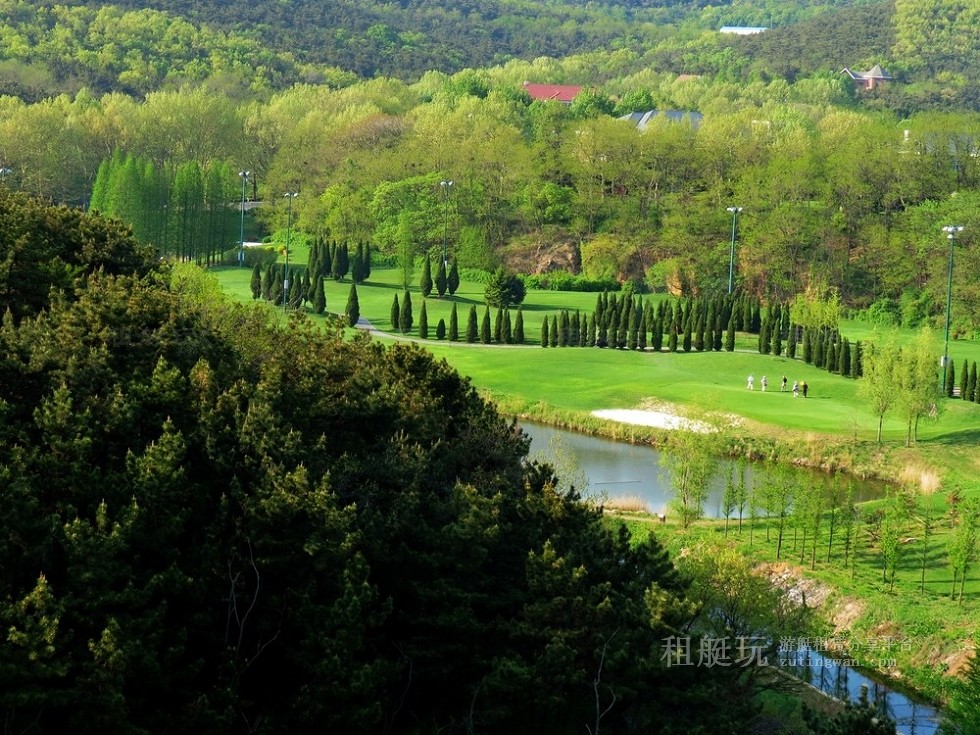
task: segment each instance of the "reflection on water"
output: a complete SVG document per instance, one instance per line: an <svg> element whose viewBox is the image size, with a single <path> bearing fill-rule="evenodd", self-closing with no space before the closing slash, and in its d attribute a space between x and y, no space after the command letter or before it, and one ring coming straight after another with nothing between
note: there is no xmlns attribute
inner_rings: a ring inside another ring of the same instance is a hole
<svg viewBox="0 0 980 735"><path fill-rule="evenodd" d="M578 484L586 483L585 495L604 499L639 498L652 513L665 513L670 497L659 463L660 453L648 446L639 446L524 422L521 426L531 439L531 458L552 462L559 474L573 476ZM859 700L862 683L868 687L870 700L878 703L898 724L898 733L905 735L934 735L938 730L939 715L934 707L898 692L858 671L849 664L858 662L824 654L807 646L796 646L791 649L783 649L786 667L806 682L839 699ZM719 461L719 469L704 509L706 517L723 518L722 499L731 461ZM884 484L856 480L855 501L860 502L884 495ZM746 466L746 483L750 485L765 481L767 467L757 464ZM829 477L822 473L800 470L801 481L829 484Z"/></svg>
<svg viewBox="0 0 980 735"><path fill-rule="evenodd" d="M574 459L575 467L571 470L588 480L584 495L605 499L638 498L653 514L666 513L670 496L660 465L660 452L646 445L635 445L526 422L521 425L532 441L530 456L554 463L560 475L569 472L568 458ZM732 461L724 460L719 462L718 472L713 481L708 499L704 507L704 516L711 518L724 518L722 503L724 488ZM883 496L883 484L857 480L855 488L855 501L859 502ZM746 469L746 481L749 486L762 482L766 475L765 465L749 464ZM798 470L807 482L828 484L830 479L826 474L805 470ZM567 457L556 457L554 453L555 437L558 445Z"/></svg>
<svg viewBox="0 0 980 735"><path fill-rule="evenodd" d="M852 667L849 663L870 663L876 658L889 658L889 650L878 649L848 653L854 659L845 659L843 653L828 654L814 649L808 645L794 645L780 648L780 666L809 684L838 699L854 701L859 701L862 685L868 689L868 700L894 720L901 735L934 735L939 729L940 715L935 707L895 690Z"/></svg>

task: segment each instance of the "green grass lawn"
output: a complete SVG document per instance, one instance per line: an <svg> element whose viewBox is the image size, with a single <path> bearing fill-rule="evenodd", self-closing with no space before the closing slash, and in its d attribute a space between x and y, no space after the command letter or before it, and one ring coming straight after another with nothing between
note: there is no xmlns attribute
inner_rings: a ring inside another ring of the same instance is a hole
<svg viewBox="0 0 980 735"><path fill-rule="evenodd" d="M590 411L607 408L638 408L651 400L707 408L739 416L749 422L746 432L767 431L770 435L791 432L818 453L823 436L848 445L847 452L865 457L856 463L865 471L880 471L881 462L933 467L968 492L980 492L976 479L980 464L980 405L950 399L938 420L921 422L914 451L904 450L905 423L889 416L884 423L884 445L880 450L874 441L877 421L857 394L857 383L796 360L757 353L755 336L740 336L735 352L659 353L590 348L542 348L539 344L541 321L566 309L587 314L595 309L596 293L530 291L523 305L526 346L487 346L427 339L424 346L468 376L508 414L544 416L551 412L564 415L569 423L588 424ZM399 270L374 268L370 281L357 286L361 315L382 331L392 331L389 312L396 293L403 300ZM431 336L440 318L448 322L453 303L457 305L460 332L464 334L470 305L476 305L479 320L484 314L483 284L463 281L454 297L425 299ZM220 268L212 270L225 290L237 299L250 300L249 269ZM348 299L350 282L326 282L327 311L342 315ZM783 374L789 381L804 380L811 386L808 399L778 391ZM849 321L841 331L853 340L870 336L871 330ZM952 356L974 354L980 359L980 344L960 342ZM416 325L423 300L417 289L411 291ZM748 374L756 376L756 390L745 389ZM762 374L769 378L769 391L758 390Z"/></svg>

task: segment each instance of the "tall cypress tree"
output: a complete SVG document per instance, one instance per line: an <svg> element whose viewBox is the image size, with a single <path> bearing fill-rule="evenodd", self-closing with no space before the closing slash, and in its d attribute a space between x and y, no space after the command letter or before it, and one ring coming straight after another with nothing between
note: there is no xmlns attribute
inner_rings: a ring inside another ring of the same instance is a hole
<svg viewBox="0 0 980 735"><path fill-rule="evenodd" d="M390 312L390 320L391 328L393 331L400 329L400 308L398 294L395 292Z"/></svg>
<svg viewBox="0 0 980 735"><path fill-rule="evenodd" d="M302 307L303 303L303 290L302 279L298 274L294 274L290 280L290 284L288 298L289 309L296 310Z"/></svg>
<svg viewBox="0 0 980 735"><path fill-rule="evenodd" d="M558 347L558 337L559 329L557 316L551 320L550 331L550 337L549 342L551 347Z"/></svg>
<svg viewBox="0 0 980 735"><path fill-rule="evenodd" d="M563 309L560 313L558 319L558 346L563 347L568 346L570 326L570 318L567 310Z"/></svg>
<svg viewBox="0 0 980 735"><path fill-rule="evenodd" d="M478 337L477 312L475 305L471 305L468 315L466 335L466 342L471 343L475 343Z"/></svg>
<svg viewBox="0 0 980 735"><path fill-rule="evenodd" d="M326 310L326 301L323 277L318 274L315 279L314 296L312 303L314 313L318 315L324 314Z"/></svg>
<svg viewBox="0 0 980 735"><path fill-rule="evenodd" d="M968 388L969 384L969 364L968 360L964 359L961 371L959 386L960 390L960 396L961 400L970 400Z"/></svg>
<svg viewBox="0 0 980 735"><path fill-rule="evenodd" d="M437 324L436 331L436 339L441 341L446 338L446 324L444 319L440 318Z"/></svg>
<svg viewBox="0 0 980 735"><path fill-rule="evenodd" d="M791 326L788 333L787 356L791 359L795 359L797 350L797 329L795 326Z"/></svg>
<svg viewBox="0 0 980 735"><path fill-rule="evenodd" d="M273 264L269 264L263 274L261 295L263 299L267 301L271 300L274 275L274 269Z"/></svg>
<svg viewBox="0 0 980 735"><path fill-rule="evenodd" d="M427 340L429 336L429 332L427 315L426 304L426 300L423 299L420 310L419 323L419 337L424 340Z"/></svg>
<svg viewBox="0 0 980 735"><path fill-rule="evenodd" d="M432 293L433 285L431 270L431 260L427 253L424 258L423 269L422 275L420 279L420 288L422 295L426 298Z"/></svg>
<svg viewBox="0 0 980 735"><path fill-rule="evenodd" d="M356 285L352 282L345 310L348 326L355 327L360 317L359 303Z"/></svg>
<svg viewBox="0 0 980 735"><path fill-rule="evenodd" d="M493 334L494 336L494 340L497 344L501 344L503 341L503 307L498 307L496 311Z"/></svg>
<svg viewBox="0 0 980 735"><path fill-rule="evenodd" d="M457 308L457 304L454 302L451 310L448 337L449 341L455 342L459 340L459 329Z"/></svg>
<svg viewBox="0 0 980 735"><path fill-rule="evenodd" d="M597 320L596 313L589 314L587 329L585 346L595 346L597 338L597 328L596 324Z"/></svg>
<svg viewBox="0 0 980 735"><path fill-rule="evenodd" d="M967 395L966 400L975 401L977 382L977 363L974 361L971 366L967 389Z"/></svg>
<svg viewBox="0 0 980 735"><path fill-rule="evenodd" d="M492 332L490 311L488 306L486 306L484 314L481 321L480 330L480 339L483 344L490 344L492 339Z"/></svg>
<svg viewBox="0 0 980 735"><path fill-rule="evenodd" d="M513 335L513 342L516 344L525 344L523 311L521 306L519 306L516 314Z"/></svg>
<svg viewBox="0 0 980 735"><path fill-rule="evenodd" d="M399 322L401 333L406 334L410 332L414 323L413 313L410 292L406 290L403 295L400 313L400 318Z"/></svg>
<svg viewBox="0 0 980 735"><path fill-rule="evenodd" d="M450 295L454 295L460 284L460 278L458 270L458 265L455 257L450 264L450 270L447 279L447 288Z"/></svg>
<svg viewBox="0 0 980 735"><path fill-rule="evenodd" d="M863 375L862 356L862 346L860 341L856 341L851 359L851 378L858 379Z"/></svg>
<svg viewBox="0 0 980 735"><path fill-rule="evenodd" d="M448 277L445 262L440 258L438 262L438 267L435 279L435 285L436 291L439 297L443 297L447 291L448 283Z"/></svg>
<svg viewBox="0 0 980 735"><path fill-rule="evenodd" d="M502 342L505 344L511 344L513 341L511 317L508 309L505 309L503 315L503 329Z"/></svg>
<svg viewBox="0 0 980 735"><path fill-rule="evenodd" d="M253 266L250 283L250 287L253 300L258 299L262 294L263 284L261 266L259 262L256 262Z"/></svg>
<svg viewBox="0 0 980 735"><path fill-rule="evenodd" d="M542 321L540 340L541 346L546 349L549 345L550 339L549 323L549 319L547 315L545 315Z"/></svg>
<svg viewBox="0 0 980 735"><path fill-rule="evenodd" d="M725 351L733 352L735 348L735 312L733 311L728 322L728 326L726 331L725 346Z"/></svg>

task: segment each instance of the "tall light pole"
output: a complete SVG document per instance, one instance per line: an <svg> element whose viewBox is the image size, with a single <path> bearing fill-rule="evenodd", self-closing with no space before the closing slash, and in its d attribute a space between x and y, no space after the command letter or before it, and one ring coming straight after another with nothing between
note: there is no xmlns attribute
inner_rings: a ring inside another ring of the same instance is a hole
<svg viewBox="0 0 980 735"><path fill-rule="evenodd" d="M242 182L241 211L240 236L239 263L240 267L244 266L244 229L245 213L246 187L250 173L250 171L244 170L239 172Z"/></svg>
<svg viewBox="0 0 980 735"><path fill-rule="evenodd" d="M734 260L737 224L737 216L742 211L742 207L734 207L727 207L727 211L732 214L732 225L730 255L730 265L728 281L728 294L731 295L733 288Z"/></svg>
<svg viewBox="0 0 980 735"><path fill-rule="evenodd" d="M946 310L944 353L942 363L942 381L943 393L946 394L947 386L948 360L948 348L951 314L951 299L952 281L954 257L954 245L956 234L963 231L963 226L954 225L942 226L942 231L946 232L949 243L948 276Z"/></svg>
<svg viewBox="0 0 980 735"><path fill-rule="evenodd" d="M451 191L454 184L454 180L444 180L440 182L440 186L443 192L445 202L444 211L444 227L443 250L443 267L448 270L448 250L447 252L448 234L449 204Z"/></svg>
<svg viewBox="0 0 980 735"><path fill-rule="evenodd" d="M287 226L285 256L284 284L283 289L283 301L284 311L288 309L289 285L289 254L291 223L291 212L293 199L298 196L298 192L287 192L284 196L287 200Z"/></svg>

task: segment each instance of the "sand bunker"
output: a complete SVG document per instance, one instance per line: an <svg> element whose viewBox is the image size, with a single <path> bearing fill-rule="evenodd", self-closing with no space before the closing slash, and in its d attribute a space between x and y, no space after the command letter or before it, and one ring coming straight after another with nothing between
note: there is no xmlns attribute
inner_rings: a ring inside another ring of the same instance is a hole
<svg viewBox="0 0 980 735"><path fill-rule="evenodd" d="M593 411L592 414L598 418L636 425L665 429L682 429L695 432L706 433L716 429L702 422L690 420L664 411L633 409L605 409Z"/></svg>

